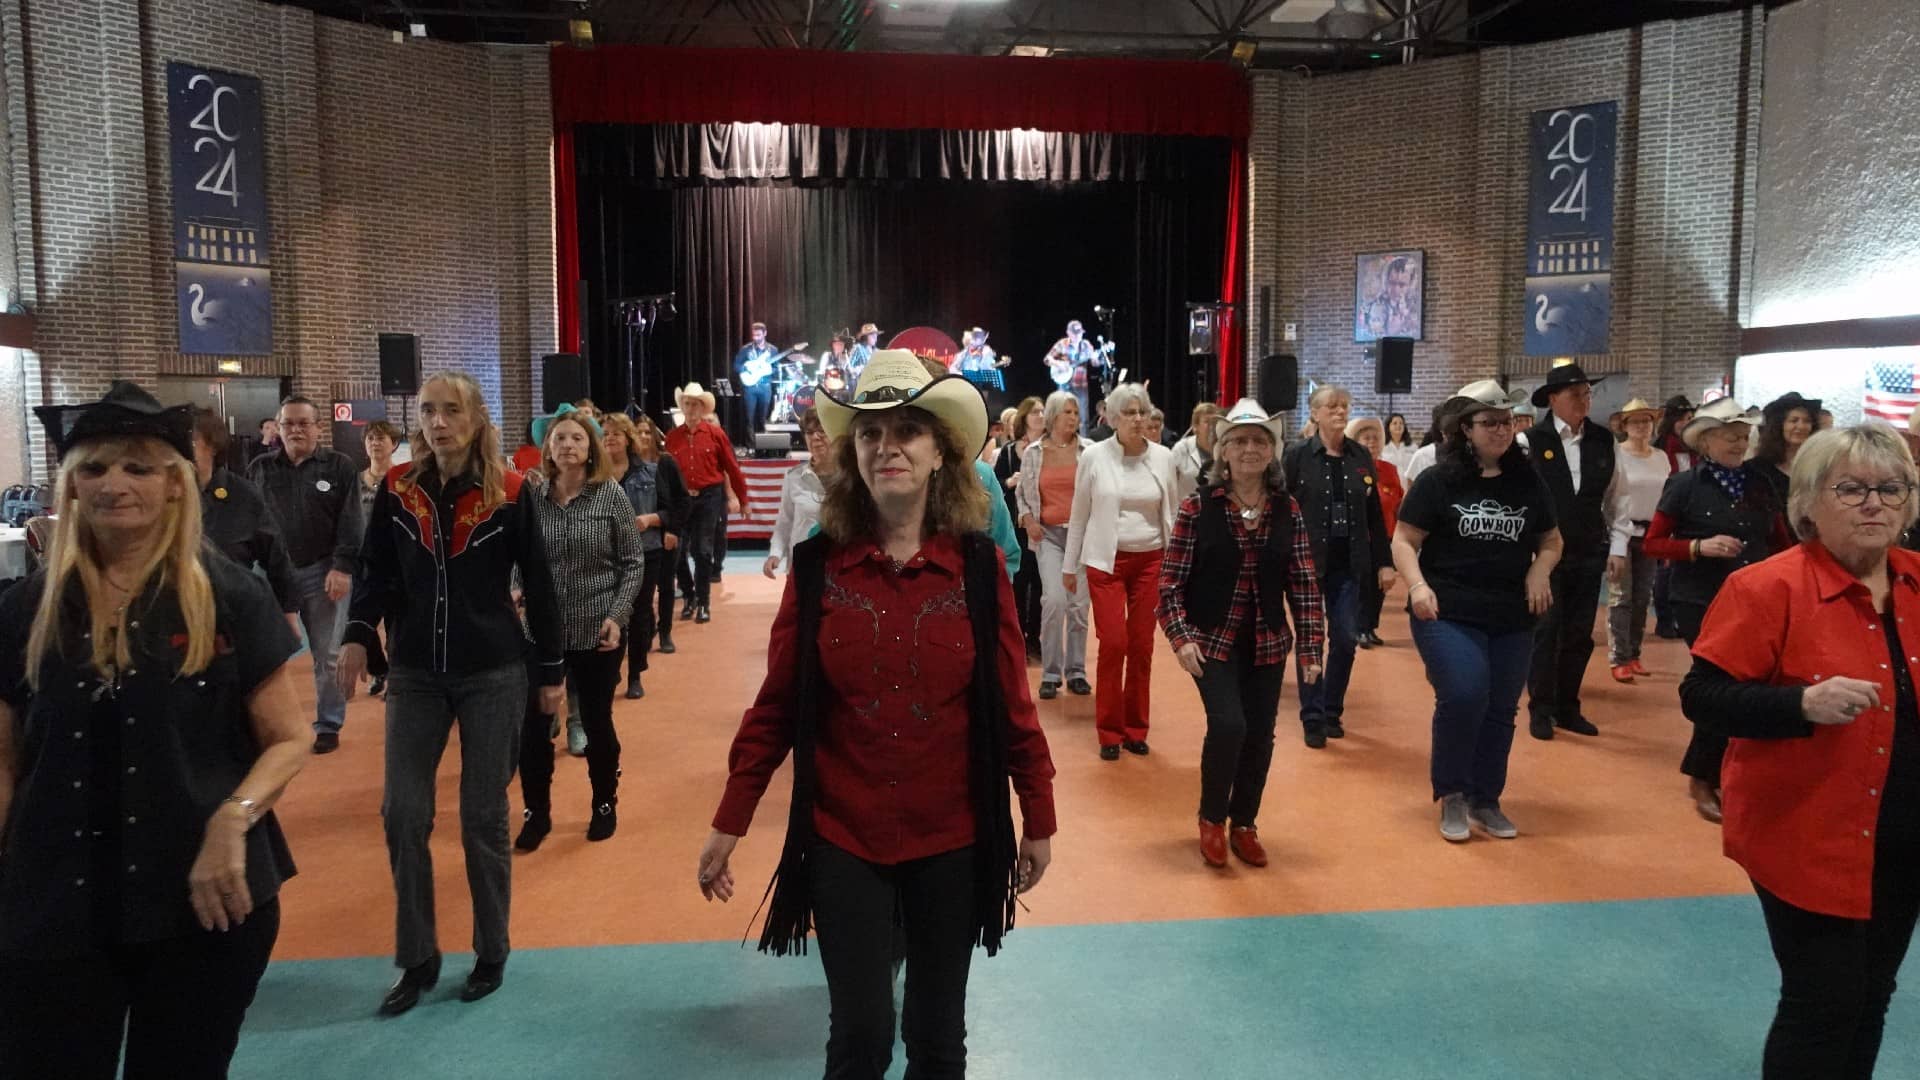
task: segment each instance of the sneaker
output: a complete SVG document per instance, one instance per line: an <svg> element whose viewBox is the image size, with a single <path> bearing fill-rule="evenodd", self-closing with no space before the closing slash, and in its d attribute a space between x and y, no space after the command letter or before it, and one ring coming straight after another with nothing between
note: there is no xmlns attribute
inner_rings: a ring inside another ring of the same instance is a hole
<svg viewBox="0 0 1920 1080"><path fill-rule="evenodd" d="M587 738L585 734L583 725L579 722L570 720L567 725L567 749L569 754L576 757L584 756L587 749Z"/></svg>
<svg viewBox="0 0 1920 1080"><path fill-rule="evenodd" d="M1471 824L1497 839L1512 839L1517 837L1518 832L1516 827L1498 807L1475 807L1468 810L1468 818Z"/></svg>
<svg viewBox="0 0 1920 1080"><path fill-rule="evenodd" d="M1454 794L1443 797L1441 803L1440 832L1444 839L1456 843L1465 842L1470 839L1470 816L1466 798L1464 794Z"/></svg>
<svg viewBox="0 0 1920 1080"><path fill-rule="evenodd" d="M1635 672L1631 663L1611 665L1610 671L1611 677L1617 682L1625 684L1634 683Z"/></svg>
<svg viewBox="0 0 1920 1080"><path fill-rule="evenodd" d="M1039 687L1038 696L1041 700L1050 700L1054 699L1058 696L1060 688L1060 684L1047 682L1042 682Z"/></svg>

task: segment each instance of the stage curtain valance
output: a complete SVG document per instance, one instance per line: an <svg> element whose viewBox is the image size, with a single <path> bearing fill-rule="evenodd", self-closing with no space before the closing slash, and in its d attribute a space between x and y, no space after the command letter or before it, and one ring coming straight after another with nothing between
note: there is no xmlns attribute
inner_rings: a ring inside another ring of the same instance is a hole
<svg viewBox="0 0 1920 1080"><path fill-rule="evenodd" d="M1183 182L1203 169L1210 176L1219 172L1210 159L1228 142L1221 138L1060 132L843 129L794 124L713 123L709 124L595 125L578 129L597 132L577 159L580 172L639 182L672 185L745 182L813 183L928 180L1055 183L1128 182Z"/></svg>
<svg viewBox="0 0 1920 1080"><path fill-rule="evenodd" d="M630 46L554 47L551 54L551 90L556 124L774 122L841 128L965 130L1031 129L1044 131L1247 137L1250 130L1250 94L1244 72L1226 63L1092 58L995 57L827 52L816 50L724 50Z"/></svg>

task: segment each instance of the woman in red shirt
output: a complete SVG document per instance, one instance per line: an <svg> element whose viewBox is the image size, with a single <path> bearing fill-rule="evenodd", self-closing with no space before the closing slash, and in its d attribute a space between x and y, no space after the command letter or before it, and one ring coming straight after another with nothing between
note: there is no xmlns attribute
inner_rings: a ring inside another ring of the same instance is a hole
<svg viewBox="0 0 1920 1080"><path fill-rule="evenodd" d="M1920 914L1920 710L1914 690L1920 664L1920 556L1895 546L1916 516L1914 461L1899 435L1880 423L1810 436L1793 463L1787 514L1802 544L1729 577L1711 606L1693 648L1694 666L1680 687L1683 709L1696 726L1730 738L1723 769L1724 851L1750 874L1782 974L1780 1001L1765 1048L1764 1078L1871 1077L1895 980Z"/></svg>
<svg viewBox="0 0 1920 1080"><path fill-rule="evenodd" d="M994 954L1013 923L1016 894L1036 886L1048 865L1054 822L1051 758L1027 688L1024 639L1002 555L984 535L990 497L971 467L989 428L981 392L962 377L933 378L910 351L875 352L850 400L826 397L816 406L837 458L821 507L820 534L798 545L770 642L766 681L733 742L727 788L698 864L702 895L728 901L735 890L729 860L774 772L790 749L794 756L794 794L760 948L779 954L802 949L809 927L816 931L832 1004L826 1075L880 1076L886 1071L895 1037L892 980L896 912L914 977L906 984L904 1037L911 1075L962 1075L965 1062L965 989L974 943ZM1025 836L1015 847L1008 783L1019 796Z"/></svg>
<svg viewBox="0 0 1920 1080"><path fill-rule="evenodd" d="M1347 437L1365 447L1373 457L1384 522L1389 537L1394 532L1399 507L1405 495L1405 487L1398 467L1382 456L1388 446L1382 422L1371 417L1352 420L1346 428ZM1377 632L1386 596L1384 591L1372 589L1363 601L1361 629L1356 638L1360 648L1369 648L1384 644Z"/></svg>

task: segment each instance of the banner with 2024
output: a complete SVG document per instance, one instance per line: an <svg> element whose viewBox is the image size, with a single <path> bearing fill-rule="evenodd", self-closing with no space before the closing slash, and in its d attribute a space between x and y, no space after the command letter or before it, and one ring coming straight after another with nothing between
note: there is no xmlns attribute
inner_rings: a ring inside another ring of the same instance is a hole
<svg viewBox="0 0 1920 1080"><path fill-rule="evenodd" d="M169 138L179 339L181 353L208 355L266 355L272 352L270 233L267 202L266 153L260 80L176 62L168 65Z"/></svg>
<svg viewBox="0 0 1920 1080"><path fill-rule="evenodd" d="M1611 279L1617 143L1617 102L1606 102L1534 112L1530 124L1530 182L1524 351L1527 356L1593 355L1607 352L1611 306Z"/></svg>

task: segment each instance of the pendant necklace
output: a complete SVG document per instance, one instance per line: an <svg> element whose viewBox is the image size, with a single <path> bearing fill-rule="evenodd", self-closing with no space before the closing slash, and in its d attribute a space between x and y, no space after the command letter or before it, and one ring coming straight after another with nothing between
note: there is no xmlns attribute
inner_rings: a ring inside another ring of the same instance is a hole
<svg viewBox="0 0 1920 1080"><path fill-rule="evenodd" d="M1239 505L1239 515L1248 526L1252 526L1257 522L1264 507L1264 502L1258 502L1252 505L1244 504L1236 494L1232 500Z"/></svg>

